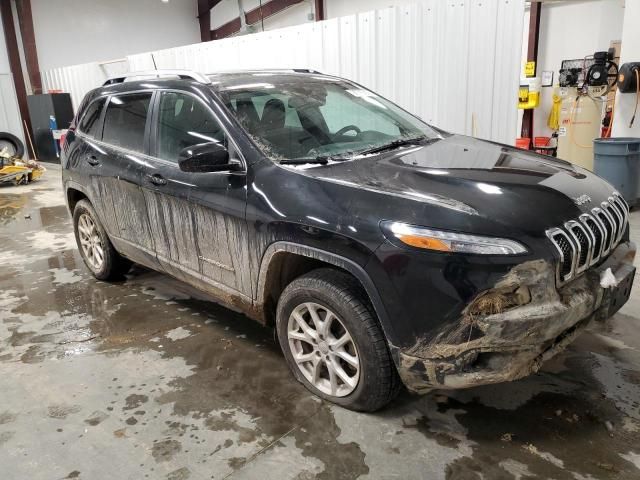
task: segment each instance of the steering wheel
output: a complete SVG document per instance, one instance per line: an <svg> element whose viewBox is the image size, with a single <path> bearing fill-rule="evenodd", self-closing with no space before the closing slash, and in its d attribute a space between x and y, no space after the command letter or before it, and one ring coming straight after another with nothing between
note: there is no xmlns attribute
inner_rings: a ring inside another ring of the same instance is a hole
<svg viewBox="0 0 640 480"><path fill-rule="evenodd" d="M361 133L361 129L358 127L354 125L348 125L338 130L335 134L335 136L341 136L345 134L346 132L351 131L355 131L357 135Z"/></svg>

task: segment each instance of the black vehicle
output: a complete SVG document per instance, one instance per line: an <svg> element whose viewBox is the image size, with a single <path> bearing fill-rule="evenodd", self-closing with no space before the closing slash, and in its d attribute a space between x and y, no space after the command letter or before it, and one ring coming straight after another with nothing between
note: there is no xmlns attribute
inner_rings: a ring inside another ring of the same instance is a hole
<svg viewBox="0 0 640 480"><path fill-rule="evenodd" d="M133 261L183 280L214 295L220 301L275 329L287 361L296 378L315 394L351 409L372 411L392 400L402 383L415 393L437 388L459 388L516 379L536 371L543 361L566 346L590 321L607 319L628 299L634 275L635 246L629 240L627 203L604 180L573 164L503 145L447 133L432 127L378 95L350 81L313 72L274 70L203 75L182 71L140 73L114 79L86 96L63 146L63 181L81 255L92 273L102 281L120 277Z"/></svg>

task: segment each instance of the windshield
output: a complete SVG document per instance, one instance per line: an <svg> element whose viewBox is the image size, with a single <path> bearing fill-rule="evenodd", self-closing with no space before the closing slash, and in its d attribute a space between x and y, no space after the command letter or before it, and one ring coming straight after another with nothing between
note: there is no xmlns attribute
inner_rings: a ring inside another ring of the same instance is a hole
<svg viewBox="0 0 640 480"><path fill-rule="evenodd" d="M275 161L331 158L349 159L360 153L373 153L385 145L399 146L406 142L439 138L438 134L426 124L379 96L347 81L324 76L273 74L259 73L240 77L232 77L236 81L218 82L218 92L230 110L264 153Z"/></svg>

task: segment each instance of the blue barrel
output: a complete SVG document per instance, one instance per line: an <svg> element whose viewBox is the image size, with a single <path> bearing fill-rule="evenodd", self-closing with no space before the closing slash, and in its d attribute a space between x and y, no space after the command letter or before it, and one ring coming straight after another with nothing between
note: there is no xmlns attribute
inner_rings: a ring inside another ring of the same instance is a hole
<svg viewBox="0 0 640 480"><path fill-rule="evenodd" d="M621 193L630 206L634 206L639 196L640 178L640 138L622 137L618 138L600 138L594 140L594 172L599 176L605 179Z"/></svg>

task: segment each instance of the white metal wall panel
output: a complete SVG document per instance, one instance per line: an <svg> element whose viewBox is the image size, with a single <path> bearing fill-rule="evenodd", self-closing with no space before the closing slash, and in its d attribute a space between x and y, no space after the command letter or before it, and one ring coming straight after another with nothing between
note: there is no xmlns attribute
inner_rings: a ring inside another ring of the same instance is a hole
<svg viewBox="0 0 640 480"><path fill-rule="evenodd" d="M107 75L104 69L97 63L90 63L66 67L56 68L42 73L43 87L44 91L53 90L60 90L71 94L73 106L77 108L80 104L85 94L92 89L98 87L107 79Z"/></svg>
<svg viewBox="0 0 640 480"><path fill-rule="evenodd" d="M376 24L377 12L373 11L364 13L358 15L358 43L359 61L357 75L359 82L372 88L376 86L377 60L376 37Z"/></svg>
<svg viewBox="0 0 640 480"><path fill-rule="evenodd" d="M439 66L444 53L443 47L440 43L440 36L438 26L441 19L437 17L440 10L435 8L439 0L427 0L422 4L421 25L417 33L419 45L416 62L416 73L418 77L417 108L416 113L420 113L423 119L429 123L438 124L439 115L437 99L441 84L445 84L448 74L440 71Z"/></svg>
<svg viewBox="0 0 640 480"><path fill-rule="evenodd" d="M496 38L495 43L493 93L493 113L491 121L490 137L511 144L515 143L517 124L517 111L514 107L514 100L517 96L521 67L522 36L523 26L523 10L517 11L513 4L515 0L498 0L498 7L495 30Z"/></svg>
<svg viewBox="0 0 640 480"><path fill-rule="evenodd" d="M499 2L471 2L469 30L469 52L468 56L469 62L467 70L467 103L466 130L480 137L487 138L491 136L494 96L504 94L494 88L486 88L487 85L494 85L494 76L497 30L497 13ZM484 41L470 41L476 39L481 35L485 35Z"/></svg>
<svg viewBox="0 0 640 480"><path fill-rule="evenodd" d="M187 68L207 73L226 70L260 68L310 68L352 79L385 96L431 123L458 133L471 134L512 144L516 136L517 120L517 93L519 78L524 5L524 0L424 0L416 5L392 7L315 23L308 23L282 29L153 52L157 68ZM85 92L105 81L100 68L91 64L59 69L44 73L46 88L59 88L71 92L76 106ZM127 57L130 71L154 69L151 52Z"/></svg>
<svg viewBox="0 0 640 480"><path fill-rule="evenodd" d="M22 141L26 148L29 148L24 138L22 121L15 90L15 86L13 81L12 74L0 74L0 131L4 132L8 132L16 136Z"/></svg>
<svg viewBox="0 0 640 480"><path fill-rule="evenodd" d="M398 55L403 55L406 53L397 51L396 46L397 41L396 16L396 8L391 7L377 11L376 26L376 55L377 59L376 66L376 83L374 89L384 96L394 100L396 100L398 93L395 88L395 79L403 73L398 71L396 63Z"/></svg>

